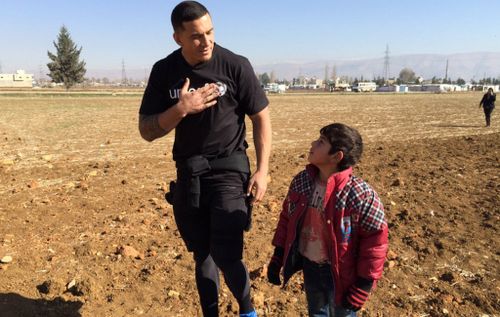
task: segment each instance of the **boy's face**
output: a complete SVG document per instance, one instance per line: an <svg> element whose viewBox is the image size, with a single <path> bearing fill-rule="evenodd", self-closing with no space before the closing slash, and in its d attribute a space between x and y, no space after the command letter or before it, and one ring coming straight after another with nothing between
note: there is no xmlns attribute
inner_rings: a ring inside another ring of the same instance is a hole
<svg viewBox="0 0 500 317"><path fill-rule="evenodd" d="M318 167L335 167L338 163L336 160L336 154L329 154L331 147L330 143L328 142L327 138L321 135L319 138L311 143L311 147L309 151L308 161L312 164Z"/></svg>

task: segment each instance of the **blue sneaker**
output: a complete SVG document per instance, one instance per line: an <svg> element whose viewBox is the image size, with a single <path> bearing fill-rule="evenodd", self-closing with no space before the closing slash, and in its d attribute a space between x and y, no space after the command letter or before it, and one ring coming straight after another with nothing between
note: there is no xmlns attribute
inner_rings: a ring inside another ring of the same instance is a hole
<svg viewBox="0 0 500 317"><path fill-rule="evenodd" d="M257 317L257 314L255 310L249 313L241 314L238 316L243 317Z"/></svg>

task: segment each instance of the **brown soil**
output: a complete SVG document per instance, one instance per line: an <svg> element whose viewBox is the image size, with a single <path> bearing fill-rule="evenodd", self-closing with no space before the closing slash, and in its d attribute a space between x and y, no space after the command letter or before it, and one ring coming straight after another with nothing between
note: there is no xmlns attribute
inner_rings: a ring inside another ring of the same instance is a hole
<svg viewBox="0 0 500 317"><path fill-rule="evenodd" d="M0 316L201 316L192 273L194 263L179 237L170 206L162 198L175 171L171 156L172 135L150 144L143 141L137 132L137 113L140 95L42 94L0 94L0 258L11 256L12 262L0 265ZM272 250L271 241L281 204L291 179L306 163L306 152L322 126L337 120L357 127L364 137L366 148L362 161L355 171L378 191L385 205L390 229L390 249L384 275L360 316L499 316L500 306L499 224L500 208L500 125L497 112L493 113L493 127L483 128L483 113L477 106L482 94L419 94L397 95L362 94L332 94L271 96L273 131L273 150L270 169L271 179L265 201L255 208L253 228L246 236L245 260L251 273L253 296L259 316L307 316L301 274L296 275L285 290L269 285L263 275ZM235 316L238 307L223 282L220 300L221 316ZM254 159L253 144L249 153Z"/></svg>

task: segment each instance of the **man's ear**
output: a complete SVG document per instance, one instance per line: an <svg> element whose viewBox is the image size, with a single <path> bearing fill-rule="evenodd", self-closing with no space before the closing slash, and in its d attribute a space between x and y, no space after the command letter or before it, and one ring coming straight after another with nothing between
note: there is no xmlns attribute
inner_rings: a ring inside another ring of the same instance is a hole
<svg viewBox="0 0 500 317"><path fill-rule="evenodd" d="M173 38L176 43L180 46L182 46L182 42L180 41L180 37L175 31L173 34Z"/></svg>

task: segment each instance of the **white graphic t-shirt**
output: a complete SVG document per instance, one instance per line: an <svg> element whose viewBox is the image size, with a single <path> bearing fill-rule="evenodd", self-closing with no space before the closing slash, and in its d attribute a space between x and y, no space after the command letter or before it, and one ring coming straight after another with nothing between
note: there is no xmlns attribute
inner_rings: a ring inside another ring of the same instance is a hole
<svg viewBox="0 0 500 317"><path fill-rule="evenodd" d="M317 181L305 215L299 238L299 252L305 257L311 261L317 263L324 263L329 261L328 242L328 236L323 205L326 188L326 184L322 184Z"/></svg>

